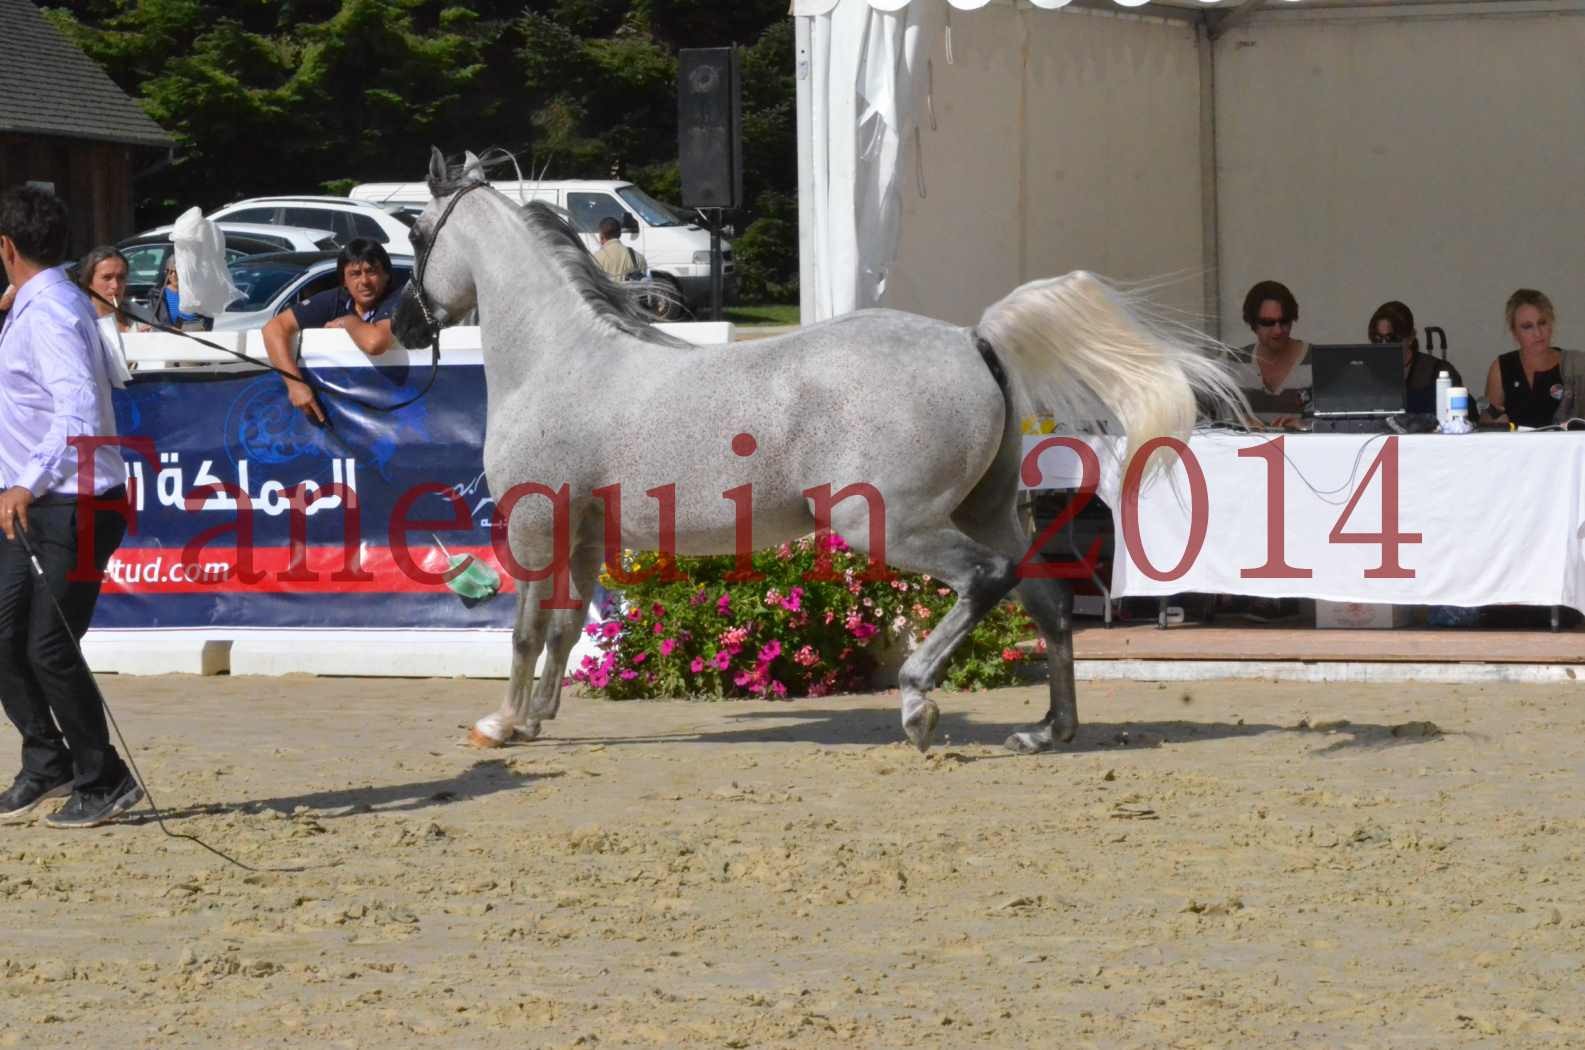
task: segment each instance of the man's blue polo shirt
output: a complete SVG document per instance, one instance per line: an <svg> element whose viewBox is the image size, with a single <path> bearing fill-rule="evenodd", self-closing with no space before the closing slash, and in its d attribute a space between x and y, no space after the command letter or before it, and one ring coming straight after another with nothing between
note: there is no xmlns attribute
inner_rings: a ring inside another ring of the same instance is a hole
<svg viewBox="0 0 1585 1050"><path fill-rule="evenodd" d="M291 309L301 329L325 327L331 320L354 313L365 323L373 323L391 318L399 304L400 294L405 283L394 278L386 293L368 313L358 311L351 296L344 287L329 289L318 293L303 302L292 304Z"/></svg>

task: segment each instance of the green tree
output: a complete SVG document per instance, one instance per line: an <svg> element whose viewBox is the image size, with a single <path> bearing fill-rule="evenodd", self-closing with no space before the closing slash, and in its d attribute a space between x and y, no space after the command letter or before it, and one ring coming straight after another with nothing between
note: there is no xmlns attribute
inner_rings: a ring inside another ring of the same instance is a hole
<svg viewBox="0 0 1585 1050"><path fill-rule="evenodd" d="M44 0L50 17L178 142L173 161L145 175L136 186L139 222L153 224L194 203L208 209L238 198L266 193L342 191L358 181L418 178L431 143L451 154L500 146L521 158L523 171L563 178L628 177L662 199L678 200L676 54L680 47L741 45L745 208L733 216L745 285L758 296L796 296L796 172L792 28L783 0L537 0L475 0L292 0L238 4L191 0Z"/></svg>

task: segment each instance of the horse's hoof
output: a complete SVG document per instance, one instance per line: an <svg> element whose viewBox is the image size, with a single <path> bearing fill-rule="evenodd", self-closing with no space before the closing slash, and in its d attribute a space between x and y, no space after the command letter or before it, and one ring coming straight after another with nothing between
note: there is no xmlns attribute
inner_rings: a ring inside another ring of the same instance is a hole
<svg viewBox="0 0 1585 1050"><path fill-rule="evenodd" d="M1004 743L1005 748L1017 754L1036 754L1055 749L1052 733L1048 727L1042 726L1036 729L1018 731L1009 736ZM1067 739L1071 739L1072 734L1070 732Z"/></svg>
<svg viewBox="0 0 1585 1050"><path fill-rule="evenodd" d="M493 749L503 747L506 741L497 739L483 732L477 726L470 728L467 739L469 744L474 747L484 749Z"/></svg>
<svg viewBox="0 0 1585 1050"><path fill-rule="evenodd" d="M530 721L514 728L511 739L517 742L528 742L538 739L541 734L541 721Z"/></svg>
<svg viewBox="0 0 1585 1050"><path fill-rule="evenodd" d="M939 719L939 713L936 703L925 698L904 717L903 726L908 739L923 753L928 752L935 729Z"/></svg>

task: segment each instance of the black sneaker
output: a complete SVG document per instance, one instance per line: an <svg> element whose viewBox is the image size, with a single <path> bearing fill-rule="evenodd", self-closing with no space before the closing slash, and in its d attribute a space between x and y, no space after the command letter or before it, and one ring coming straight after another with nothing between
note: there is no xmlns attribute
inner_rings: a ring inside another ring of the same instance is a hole
<svg viewBox="0 0 1585 1050"><path fill-rule="evenodd" d="M52 785L24 773L18 775L9 789L0 795L0 822L18 821L30 814L37 806L50 799L65 797L72 793L72 777Z"/></svg>
<svg viewBox="0 0 1585 1050"><path fill-rule="evenodd" d="M47 825L60 828L89 828L98 826L129 810L144 798L144 792L129 772L114 788L107 790L74 792L68 802L54 813L44 818Z"/></svg>

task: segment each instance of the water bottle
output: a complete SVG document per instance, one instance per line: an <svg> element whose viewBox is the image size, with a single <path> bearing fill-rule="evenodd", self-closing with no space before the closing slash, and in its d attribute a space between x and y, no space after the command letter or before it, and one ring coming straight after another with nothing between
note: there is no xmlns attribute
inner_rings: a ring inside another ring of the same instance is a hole
<svg viewBox="0 0 1585 1050"><path fill-rule="evenodd" d="M1468 432L1470 426L1468 421L1469 395L1467 388L1461 386L1448 388L1448 397L1447 416L1440 428L1445 432Z"/></svg>
<svg viewBox="0 0 1585 1050"><path fill-rule="evenodd" d="M1449 416L1449 396L1451 388L1451 379L1448 371L1443 370L1438 373L1435 383L1436 418L1439 425L1447 423Z"/></svg>

